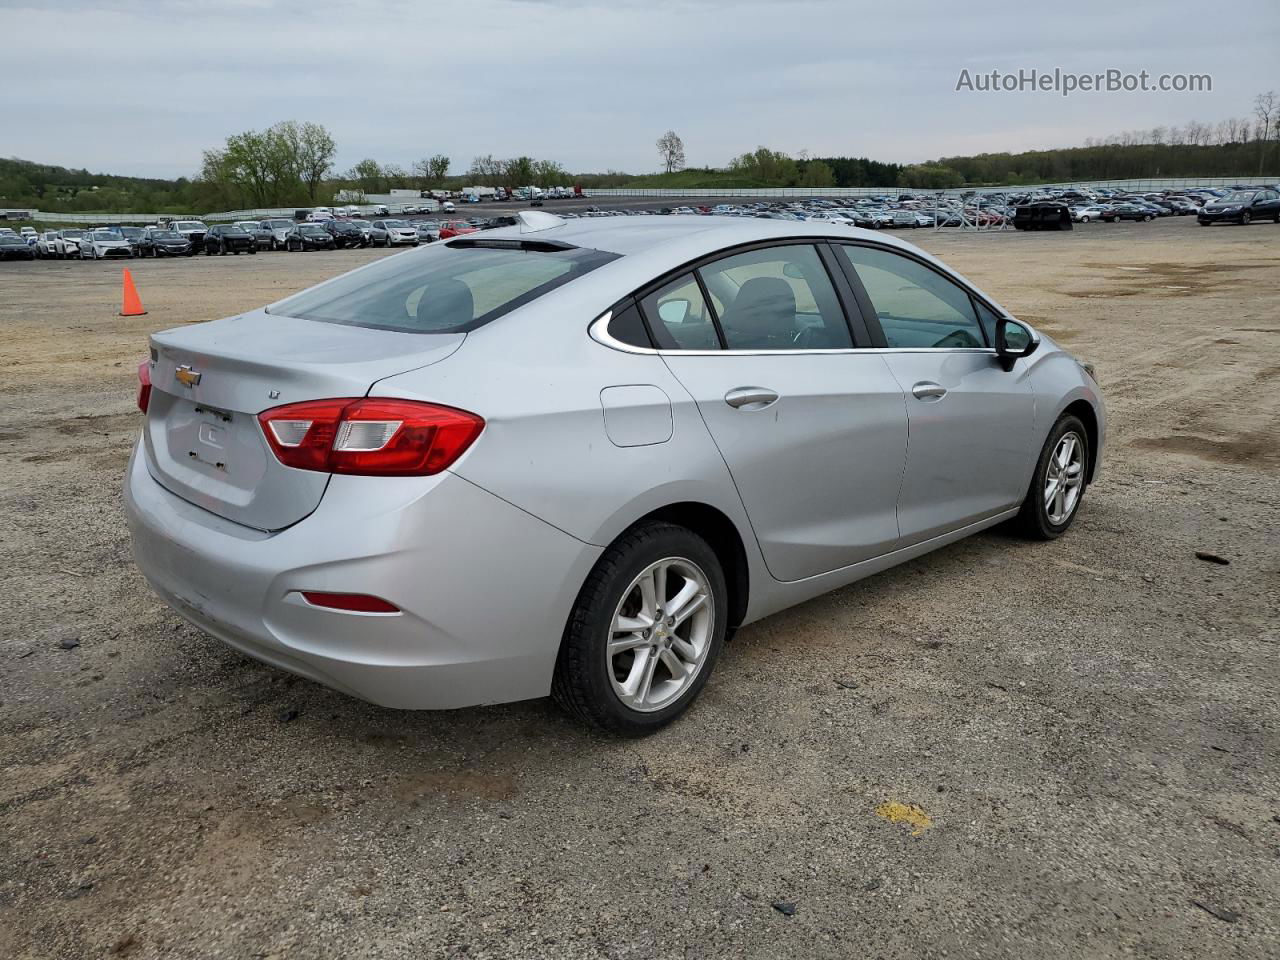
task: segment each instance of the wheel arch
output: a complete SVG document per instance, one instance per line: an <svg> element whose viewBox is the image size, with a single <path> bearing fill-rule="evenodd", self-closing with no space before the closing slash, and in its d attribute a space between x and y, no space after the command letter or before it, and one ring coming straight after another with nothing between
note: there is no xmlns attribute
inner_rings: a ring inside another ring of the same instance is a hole
<svg viewBox="0 0 1280 960"><path fill-rule="evenodd" d="M1085 428L1088 442L1088 455L1087 476L1089 482L1093 482L1097 471L1099 439L1099 426L1097 413L1092 404L1085 399L1080 398L1067 405L1059 416L1059 420L1062 416L1073 415L1080 419Z"/></svg>
<svg viewBox="0 0 1280 960"><path fill-rule="evenodd" d="M728 591L729 611L728 625L732 628L741 624L746 615L750 593L750 569L744 541L732 519L716 507L697 501L682 501L668 504L650 511L637 519L619 534L619 538L636 527L655 522L667 522L690 530L706 540L715 552L723 567Z"/></svg>

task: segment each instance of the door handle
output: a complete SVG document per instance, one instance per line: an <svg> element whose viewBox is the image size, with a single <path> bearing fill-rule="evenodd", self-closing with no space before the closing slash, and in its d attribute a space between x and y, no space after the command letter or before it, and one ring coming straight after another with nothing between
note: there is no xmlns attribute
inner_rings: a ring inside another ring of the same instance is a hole
<svg viewBox="0 0 1280 960"><path fill-rule="evenodd" d="M923 381L915 384L912 388L912 394L918 399L928 401L934 401L939 400L947 394L947 389L936 383L927 381Z"/></svg>
<svg viewBox="0 0 1280 960"><path fill-rule="evenodd" d="M752 411L764 409L776 402L780 398L777 393L766 388L758 387L739 387L727 392L724 399L727 404L737 409Z"/></svg>

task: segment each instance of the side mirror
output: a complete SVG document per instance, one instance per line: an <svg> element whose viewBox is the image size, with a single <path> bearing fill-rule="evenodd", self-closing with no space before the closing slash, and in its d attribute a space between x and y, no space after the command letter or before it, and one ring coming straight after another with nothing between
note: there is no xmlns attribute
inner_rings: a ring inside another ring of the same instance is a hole
<svg viewBox="0 0 1280 960"><path fill-rule="evenodd" d="M995 340L995 347L998 360L1005 371L1011 371L1017 359L1031 355L1040 346L1040 337L1029 327L1015 320L1002 316L997 322Z"/></svg>

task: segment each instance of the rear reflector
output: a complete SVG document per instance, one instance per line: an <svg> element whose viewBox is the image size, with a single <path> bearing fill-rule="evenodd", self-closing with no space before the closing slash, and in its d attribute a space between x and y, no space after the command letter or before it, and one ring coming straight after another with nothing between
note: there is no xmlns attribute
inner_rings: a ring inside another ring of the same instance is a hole
<svg viewBox="0 0 1280 960"><path fill-rule="evenodd" d="M376 398L341 398L302 402L273 408L258 415L270 449L281 463L294 468L341 474L377 476L418 476L438 474L457 460L483 430L484 420L472 413L448 407L414 401Z"/></svg>
<svg viewBox="0 0 1280 960"><path fill-rule="evenodd" d="M373 613L399 613L399 608L385 600L370 595L322 592L311 592L303 591L302 596L310 605L352 612Z"/></svg>
<svg viewBox="0 0 1280 960"><path fill-rule="evenodd" d="M138 365L138 373L139 385L137 395L137 404L141 412L146 413L148 408L151 391L150 361L144 361Z"/></svg>

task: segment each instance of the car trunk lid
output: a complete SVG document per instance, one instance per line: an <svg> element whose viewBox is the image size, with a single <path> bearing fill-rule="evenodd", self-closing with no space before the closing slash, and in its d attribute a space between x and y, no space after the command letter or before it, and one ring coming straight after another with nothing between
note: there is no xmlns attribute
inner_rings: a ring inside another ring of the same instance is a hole
<svg viewBox="0 0 1280 960"><path fill-rule="evenodd" d="M274 458L256 416L268 408L306 400L364 396L377 380L442 361L459 347L465 334L425 335L366 329L275 315L260 310L225 319L156 333L151 339L151 392L144 435L147 466L153 477L170 492L224 518L262 530L280 530L308 516L320 502L330 475L287 467Z"/></svg>

